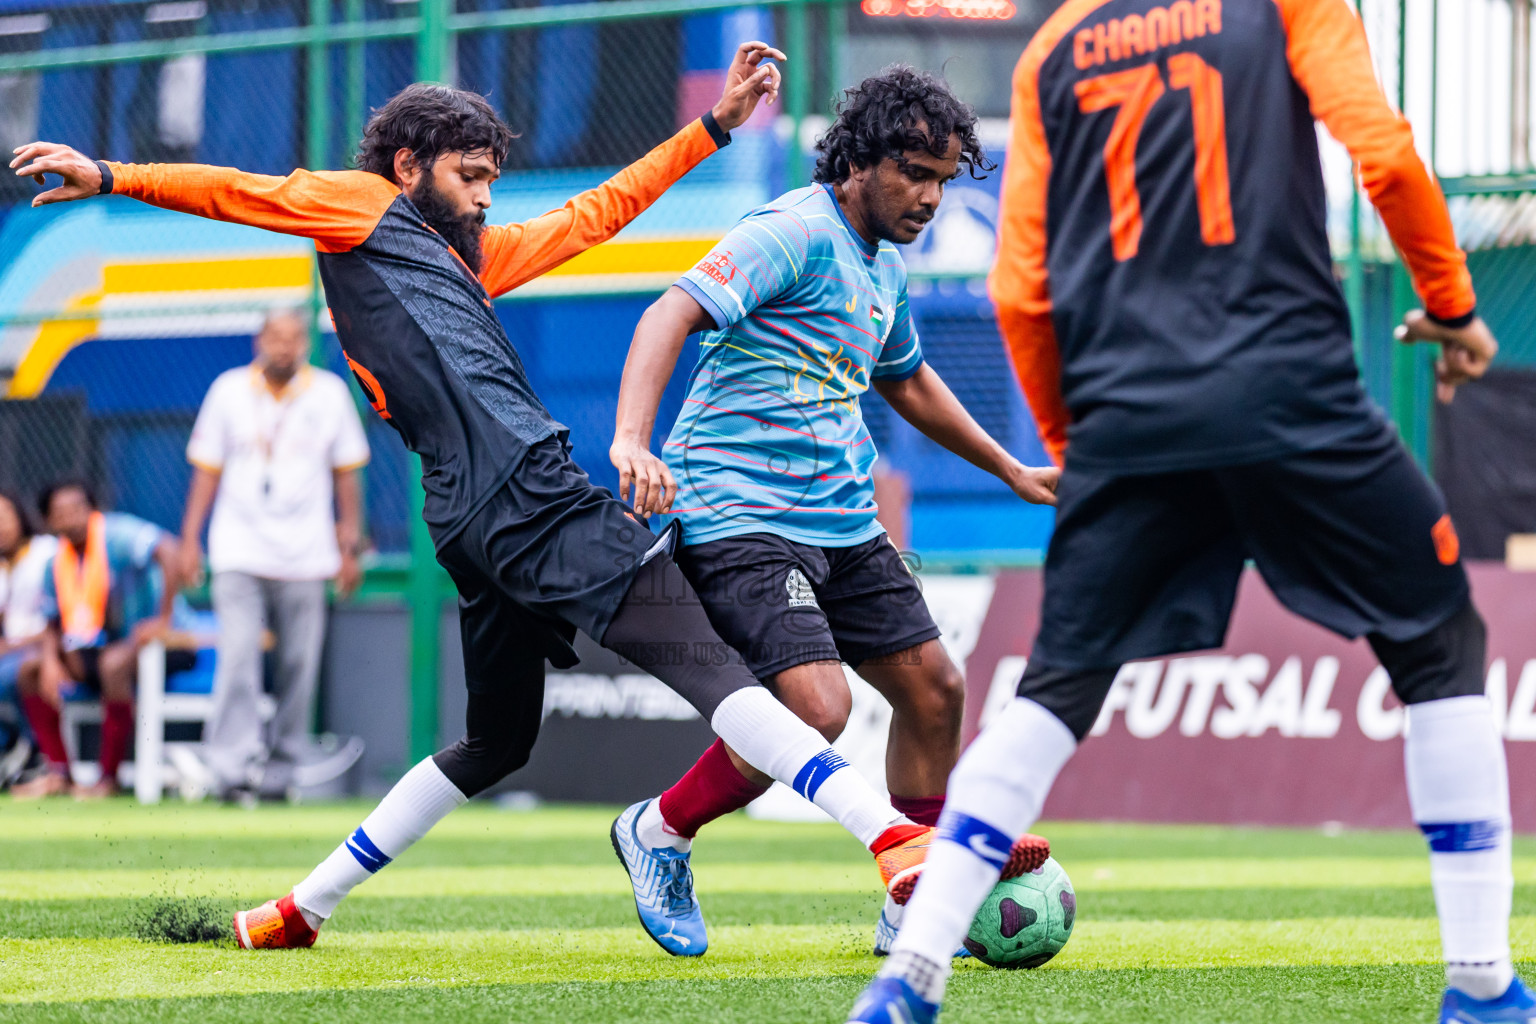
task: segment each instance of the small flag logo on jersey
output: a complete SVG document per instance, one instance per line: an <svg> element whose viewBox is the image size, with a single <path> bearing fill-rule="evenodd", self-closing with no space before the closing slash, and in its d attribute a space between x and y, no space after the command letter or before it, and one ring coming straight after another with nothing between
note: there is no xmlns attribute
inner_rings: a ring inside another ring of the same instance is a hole
<svg viewBox="0 0 1536 1024"><path fill-rule="evenodd" d="M885 317L883 310L877 305L872 304L870 308L870 317L873 322L877 324L883 324Z"/></svg>

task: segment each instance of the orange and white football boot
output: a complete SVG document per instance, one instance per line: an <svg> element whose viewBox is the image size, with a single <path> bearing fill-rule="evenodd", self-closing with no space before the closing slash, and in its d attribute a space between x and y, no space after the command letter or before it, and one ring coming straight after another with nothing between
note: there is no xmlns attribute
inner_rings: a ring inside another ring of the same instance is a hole
<svg viewBox="0 0 1536 1024"><path fill-rule="evenodd" d="M313 945L319 933L310 927L297 907L291 892L280 899L269 901L256 908L237 912L233 919L234 932L239 946L245 949L258 949L307 948Z"/></svg>
<svg viewBox="0 0 1536 1024"><path fill-rule="evenodd" d="M937 830L927 825L894 826L880 837L873 852L888 893L896 904L903 905L908 901L925 865L926 857ZM1038 869L1050 857L1050 843L1044 837L1026 833L1013 844L1008 860L1003 867L1001 877L1006 880Z"/></svg>

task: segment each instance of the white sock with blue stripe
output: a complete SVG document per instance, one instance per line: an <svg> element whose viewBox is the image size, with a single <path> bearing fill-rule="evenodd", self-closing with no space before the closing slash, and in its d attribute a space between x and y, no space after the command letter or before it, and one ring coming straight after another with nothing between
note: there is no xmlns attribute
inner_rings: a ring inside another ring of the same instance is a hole
<svg viewBox="0 0 1536 1024"><path fill-rule="evenodd" d="M429 757L412 768L386 795L360 826L293 890L295 902L313 928L319 925L354 887L391 862L467 799Z"/></svg>
<svg viewBox="0 0 1536 1024"><path fill-rule="evenodd" d="M1451 698L1409 705L1405 763L1411 808L1430 845L1431 872L1449 984L1477 999L1493 999L1503 994L1513 978L1508 934L1512 900L1511 829L1507 770L1504 747L1487 697L1478 695Z"/></svg>
<svg viewBox="0 0 1536 1024"><path fill-rule="evenodd" d="M715 731L746 763L790 787L828 813L868 848L889 826L908 821L829 745L818 732L801 721L762 686L750 686L729 695L717 708L710 721Z"/></svg>
<svg viewBox="0 0 1536 1024"><path fill-rule="evenodd" d="M950 778L936 841L927 856L925 870L907 906L889 962L880 973L905 978L924 999L937 1003L941 999L951 957L969 931L976 912L997 881L1014 843L1038 818L1051 785L1076 748L1076 739L1062 721L1038 703L1015 697L966 750Z"/></svg>

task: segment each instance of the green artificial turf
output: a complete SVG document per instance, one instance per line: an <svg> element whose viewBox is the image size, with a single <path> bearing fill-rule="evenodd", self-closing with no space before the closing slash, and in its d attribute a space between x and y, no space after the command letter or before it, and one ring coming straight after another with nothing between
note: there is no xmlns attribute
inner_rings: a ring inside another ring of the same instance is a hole
<svg viewBox="0 0 1536 1024"><path fill-rule="evenodd" d="M738 816L710 827L693 855L699 891L711 929L711 952L696 961L668 958L642 933L606 832L613 811L559 808L517 814L478 804L462 809L343 904L313 950L244 952L236 949L224 923L233 910L283 893L353 828L368 808L362 804L247 810L210 806L0 804L0 1020L19 1021L516 1021L525 1024L700 1021L710 1024L838 1024L878 962L867 953L879 904L878 880L866 852L834 826L761 824ZM1111 1023L1432 1022L1441 985L1436 931L1422 840L1414 834L1058 824L1042 827L1080 894L1076 933L1057 960L1034 972L1006 972L965 961L956 970L943 1022ZM1515 949L1536 946L1536 841L1516 843ZM223 937L197 943L146 941L145 934L207 932L210 923Z"/></svg>

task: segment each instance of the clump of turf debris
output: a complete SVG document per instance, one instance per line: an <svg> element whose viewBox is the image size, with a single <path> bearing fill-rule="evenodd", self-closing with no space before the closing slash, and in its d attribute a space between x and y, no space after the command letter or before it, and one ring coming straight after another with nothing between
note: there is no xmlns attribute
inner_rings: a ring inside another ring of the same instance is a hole
<svg viewBox="0 0 1536 1024"><path fill-rule="evenodd" d="M133 918L133 930L138 938L147 942L174 943L192 943L215 942L232 938L229 913L211 900L203 898L161 898L143 903Z"/></svg>

